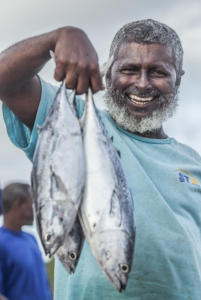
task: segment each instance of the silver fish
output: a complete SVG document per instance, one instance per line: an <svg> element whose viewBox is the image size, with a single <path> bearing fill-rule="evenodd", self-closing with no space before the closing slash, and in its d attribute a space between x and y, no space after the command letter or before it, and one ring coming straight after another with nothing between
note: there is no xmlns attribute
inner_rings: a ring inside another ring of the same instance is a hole
<svg viewBox="0 0 201 300"><path fill-rule="evenodd" d="M57 251L56 253L59 259L69 274L74 273L80 256L83 245L84 239L84 235L78 218L77 218L74 224L72 229L69 233L65 235L65 237L64 241L62 245Z"/></svg>
<svg viewBox="0 0 201 300"><path fill-rule="evenodd" d="M122 291L126 286L133 259L135 236L134 211L132 197L128 187L126 181L118 154L106 132L103 124L96 110L91 91L89 90L86 103L83 120L82 119L84 145L86 154L86 175L85 194L80 206L79 217L86 238L93 254L100 265L102 270L118 291Z"/></svg>
<svg viewBox="0 0 201 300"><path fill-rule="evenodd" d="M42 128L39 129L39 136L33 160L32 181L32 186L39 234L46 254L53 255L61 245L65 236L71 229L74 223L83 194L85 181L85 162L81 132L79 123L72 106L69 102L73 102L72 98L68 100L64 82L62 83ZM71 97L74 98L74 92Z"/></svg>

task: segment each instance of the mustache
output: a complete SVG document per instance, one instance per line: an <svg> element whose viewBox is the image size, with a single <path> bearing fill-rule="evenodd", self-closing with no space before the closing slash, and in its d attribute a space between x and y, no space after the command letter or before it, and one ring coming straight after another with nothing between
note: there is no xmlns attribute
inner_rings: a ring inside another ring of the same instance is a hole
<svg viewBox="0 0 201 300"><path fill-rule="evenodd" d="M139 89L135 88L130 89L130 88L125 89L127 90L122 91L122 96L124 96L124 97L129 95L132 94L142 98L151 97L159 97L161 96L161 92L155 88L144 90L146 91L140 91Z"/></svg>
<svg viewBox="0 0 201 300"><path fill-rule="evenodd" d="M142 92L143 91L139 91L139 89L133 87L131 88L127 88L123 90L119 90L119 89L108 86L105 94L106 98L109 97L111 97L117 104L121 105L125 105L125 101L127 97L131 94L133 94L139 97L143 98L149 97L158 98L159 102L163 102L165 97L163 96L161 92L154 88L148 90L148 89Z"/></svg>

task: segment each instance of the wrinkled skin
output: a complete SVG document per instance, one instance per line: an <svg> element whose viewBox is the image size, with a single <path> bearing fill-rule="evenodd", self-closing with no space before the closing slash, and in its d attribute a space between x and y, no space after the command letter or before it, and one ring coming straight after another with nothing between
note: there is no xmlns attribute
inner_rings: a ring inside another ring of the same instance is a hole
<svg viewBox="0 0 201 300"><path fill-rule="evenodd" d="M118 91L122 95L124 96L124 103L121 105L126 105L129 114L135 118L140 119L150 115L155 110L160 107L161 104L159 100L161 96L166 96L170 94L175 95L181 80L181 76L177 76L175 67L173 54L171 48L158 44L140 44L133 42L129 43L125 43L120 46L118 54L110 70L107 74L107 85L110 89ZM157 135L154 132L154 138L164 138L165 136L162 127L158 130ZM135 96L140 97L138 103L132 100L130 96ZM149 101L144 101L142 100L150 97Z"/></svg>

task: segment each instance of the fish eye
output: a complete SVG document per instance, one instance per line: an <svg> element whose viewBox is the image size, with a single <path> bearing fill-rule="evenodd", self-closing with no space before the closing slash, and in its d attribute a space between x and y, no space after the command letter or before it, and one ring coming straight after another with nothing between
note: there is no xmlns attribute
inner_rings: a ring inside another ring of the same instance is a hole
<svg viewBox="0 0 201 300"><path fill-rule="evenodd" d="M47 233L46 237L46 241L49 241L51 238L51 234L49 233Z"/></svg>
<svg viewBox="0 0 201 300"><path fill-rule="evenodd" d="M128 273L129 269L128 265L126 264L120 264L120 268L123 273Z"/></svg>
<svg viewBox="0 0 201 300"><path fill-rule="evenodd" d="M75 260L77 259L77 254L74 252L70 252L68 255L70 259L74 261Z"/></svg>

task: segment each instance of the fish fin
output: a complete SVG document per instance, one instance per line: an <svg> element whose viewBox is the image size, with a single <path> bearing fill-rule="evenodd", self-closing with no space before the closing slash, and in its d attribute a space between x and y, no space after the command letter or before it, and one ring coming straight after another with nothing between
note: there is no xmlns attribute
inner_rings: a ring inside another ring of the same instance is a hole
<svg viewBox="0 0 201 300"><path fill-rule="evenodd" d="M79 120L81 130L83 131L84 126L87 112L87 103L88 99L87 98L87 94L85 98L85 103L83 113L80 119Z"/></svg>
<svg viewBox="0 0 201 300"><path fill-rule="evenodd" d="M114 190L112 194L111 201L110 211L110 215L113 219L116 225L117 226L121 226L121 210L120 201L118 196L115 190Z"/></svg>
<svg viewBox="0 0 201 300"><path fill-rule="evenodd" d="M84 110L82 116L79 121L80 122L80 126L82 130L83 130L86 117L87 113L87 108L89 100L90 102L91 100L94 106L94 101L92 92L90 88L89 88L87 93L85 95L85 103Z"/></svg>
<svg viewBox="0 0 201 300"><path fill-rule="evenodd" d="M73 90L72 91L69 97L69 103L73 112L76 116L78 118L79 118L77 109L76 108L76 100L75 102L76 98L76 91L75 89Z"/></svg>
<svg viewBox="0 0 201 300"><path fill-rule="evenodd" d="M58 189L62 191L63 193L67 195L68 194L68 190L67 190L65 185L61 178L56 173L55 171L54 173L53 166L50 166L51 172L51 182L52 180L51 189L51 197L54 198L54 191L56 191Z"/></svg>
<svg viewBox="0 0 201 300"><path fill-rule="evenodd" d="M76 90L75 89L73 90L72 91L70 95L69 100L70 105L74 107L75 105L75 100Z"/></svg>

